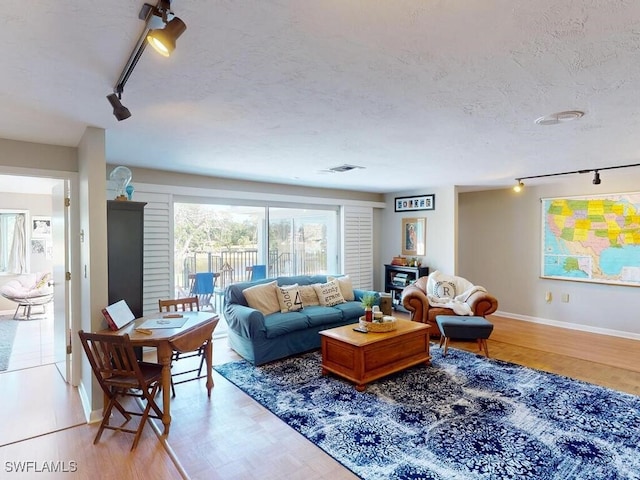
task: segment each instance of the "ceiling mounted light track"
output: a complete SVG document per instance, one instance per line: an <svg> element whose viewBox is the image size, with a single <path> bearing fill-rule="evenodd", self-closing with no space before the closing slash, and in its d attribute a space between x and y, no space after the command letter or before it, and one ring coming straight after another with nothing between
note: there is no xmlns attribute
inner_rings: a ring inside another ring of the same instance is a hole
<svg viewBox="0 0 640 480"><path fill-rule="evenodd" d="M637 164L632 164L615 166L605 167L594 169L590 169L573 171L556 173L522 177L520 177L515 179L517 183L512 189L516 192L520 192L524 186L522 180L533 179L564 175L577 174L594 173L594 177L592 181L594 185L601 185L600 171L606 170L635 167L640 167L640 163Z"/></svg>
<svg viewBox="0 0 640 480"><path fill-rule="evenodd" d="M120 75L114 89L114 93L106 96L114 109L114 114L119 121L129 118L132 114L120 102L125 85L138 62L148 42L158 52L167 57L174 51L177 38L187 29L186 24L179 18L174 16L170 8L170 0L160 0L156 6L145 3L138 14L138 18L145 21L145 26ZM159 16L165 28L152 29L152 23Z"/></svg>

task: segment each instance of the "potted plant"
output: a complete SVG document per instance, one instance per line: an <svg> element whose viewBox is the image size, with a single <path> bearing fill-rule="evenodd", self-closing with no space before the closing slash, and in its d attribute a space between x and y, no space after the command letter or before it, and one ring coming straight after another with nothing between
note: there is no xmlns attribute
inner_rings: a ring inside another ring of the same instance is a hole
<svg viewBox="0 0 640 480"><path fill-rule="evenodd" d="M361 304L365 311L365 321L371 322L373 318L372 308L376 301L376 296L372 294L365 294L361 300Z"/></svg>

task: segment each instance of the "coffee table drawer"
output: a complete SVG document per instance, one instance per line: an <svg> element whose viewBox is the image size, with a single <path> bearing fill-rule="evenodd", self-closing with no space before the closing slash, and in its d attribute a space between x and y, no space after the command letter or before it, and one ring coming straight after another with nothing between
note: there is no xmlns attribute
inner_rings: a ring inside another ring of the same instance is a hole
<svg viewBox="0 0 640 480"><path fill-rule="evenodd" d="M425 354L429 357L429 342L426 335L423 335L404 339L402 338L395 342L390 342L378 347L374 346L364 351L364 360L365 370L370 371L383 367L387 368L398 363L417 356L423 358Z"/></svg>

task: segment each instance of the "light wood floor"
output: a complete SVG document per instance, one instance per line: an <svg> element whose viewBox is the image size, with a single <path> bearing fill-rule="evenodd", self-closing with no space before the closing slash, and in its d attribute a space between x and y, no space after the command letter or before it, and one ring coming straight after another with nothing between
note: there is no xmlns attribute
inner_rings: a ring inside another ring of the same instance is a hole
<svg viewBox="0 0 640 480"><path fill-rule="evenodd" d="M52 364L15 372L0 373L1 410L0 419L0 478L10 468L18 468L18 462L36 462L29 473L17 474L12 471L10 478L35 478L33 468L42 467L45 462L58 462L59 467L76 468L77 472L50 476L39 472L37 478L76 478L131 479L164 478L275 480L356 479L354 475L220 376L214 373L215 387L209 401L203 382L191 382L177 386L177 396L172 402L172 428L168 439L158 438L152 428L146 428L136 451L130 454L131 435L106 431L101 441L94 447L93 440L97 426L84 424L76 390L63 383ZM491 357L579 379L640 396L640 342L562 329L515 320L491 317L495 327L488 344ZM239 358L227 345L226 339L215 339L214 344L214 364ZM453 342L451 346L473 351L477 349L475 342ZM431 348L439 348L436 340Z"/></svg>

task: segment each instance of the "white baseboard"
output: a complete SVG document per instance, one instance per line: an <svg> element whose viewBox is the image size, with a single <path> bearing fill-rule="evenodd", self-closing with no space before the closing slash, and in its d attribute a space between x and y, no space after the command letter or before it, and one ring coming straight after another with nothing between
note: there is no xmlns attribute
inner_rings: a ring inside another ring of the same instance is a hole
<svg viewBox="0 0 640 480"><path fill-rule="evenodd" d="M94 423L102 421L102 409L96 410L91 410L91 407L86 390L84 388L84 384L80 383L78 387L78 392L80 396L81 401L83 410L87 423Z"/></svg>
<svg viewBox="0 0 640 480"><path fill-rule="evenodd" d="M562 328L581 331L598 334L619 337L629 339L640 340L640 334L595 327L572 323L563 322L554 320L528 316L500 311L496 311L493 315L524 321L552 326Z"/></svg>

